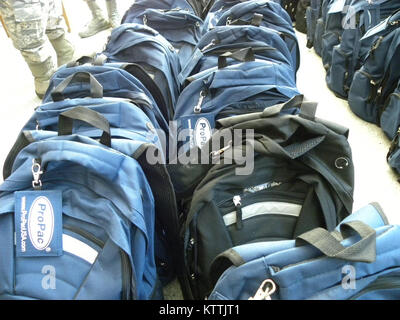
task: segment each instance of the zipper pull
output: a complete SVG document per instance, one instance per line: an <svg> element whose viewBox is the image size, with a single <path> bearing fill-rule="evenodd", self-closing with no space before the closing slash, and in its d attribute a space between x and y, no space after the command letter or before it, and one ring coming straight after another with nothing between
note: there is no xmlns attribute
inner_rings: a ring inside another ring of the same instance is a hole
<svg viewBox="0 0 400 320"><path fill-rule="evenodd" d="M237 195L233 197L233 202L235 206L236 212L236 228L237 230L241 230L243 227L242 213L241 204L241 197L238 195Z"/></svg>
<svg viewBox="0 0 400 320"><path fill-rule="evenodd" d="M42 182L41 182L40 178L43 173L43 172L41 169L41 167L40 162L35 159L32 160L32 165L31 169L33 177L32 185L35 190L40 190L42 186Z"/></svg>
<svg viewBox="0 0 400 320"><path fill-rule="evenodd" d="M217 40L215 39L213 39L210 43L201 49L202 52L206 51L208 49L217 44Z"/></svg>
<svg viewBox="0 0 400 320"><path fill-rule="evenodd" d="M374 55L374 53L378 48L382 42L384 38L383 36L380 36L373 44L370 51L371 55Z"/></svg>
<svg viewBox="0 0 400 320"><path fill-rule="evenodd" d="M216 158L232 147L232 145L233 141L231 140L228 145L219 150L210 152L210 156L213 158Z"/></svg>
<svg viewBox="0 0 400 320"><path fill-rule="evenodd" d="M271 296L276 290L276 286L274 282L270 279L266 279L261 285L253 297L251 297L247 300L272 300L271 297Z"/></svg>
<svg viewBox="0 0 400 320"><path fill-rule="evenodd" d="M194 112L197 113L201 113L201 106L205 97L207 96L207 94L206 90L202 90L200 93L200 97L197 104L194 108Z"/></svg>

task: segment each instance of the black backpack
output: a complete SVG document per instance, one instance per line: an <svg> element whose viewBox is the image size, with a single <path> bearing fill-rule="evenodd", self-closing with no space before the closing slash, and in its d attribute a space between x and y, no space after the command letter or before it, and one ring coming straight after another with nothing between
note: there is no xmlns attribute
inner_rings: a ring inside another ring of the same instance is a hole
<svg viewBox="0 0 400 320"><path fill-rule="evenodd" d="M206 145L191 154L191 161L201 156L203 160L209 158L210 164L193 165L189 164L175 167L171 171L182 205L182 235L184 239L185 274L182 287L186 299L203 299L210 293L212 286L209 277L209 268L214 258L222 252L235 246L252 242L292 239L304 232L317 227L333 230L338 223L352 212L354 177L351 151L347 138L348 130L338 125L314 118L316 104L304 102L302 96L297 96L287 103L267 108L263 112L236 116L218 120L220 127ZM300 115L284 115L281 111L296 106L301 107ZM239 136L248 129L254 130L254 135L247 133ZM253 171L249 164L253 160ZM251 158L253 148L255 154Z"/></svg>

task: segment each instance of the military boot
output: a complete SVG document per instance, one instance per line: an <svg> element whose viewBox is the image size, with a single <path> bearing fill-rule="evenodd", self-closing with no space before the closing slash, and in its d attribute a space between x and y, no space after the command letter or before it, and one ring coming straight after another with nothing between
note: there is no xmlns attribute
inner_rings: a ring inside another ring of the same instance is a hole
<svg viewBox="0 0 400 320"><path fill-rule="evenodd" d="M57 63L58 67L63 65L71 61L72 60L74 55L75 49L72 43L66 38L65 34L60 37L56 39L50 39L50 41L57 54Z"/></svg>
<svg viewBox="0 0 400 320"><path fill-rule="evenodd" d="M79 33L80 37L83 38L89 37L94 35L101 31L105 30L111 27L109 23L103 15L101 8L98 5L95 0L89 0L91 1L87 1L87 3L92 14L93 19L86 25L84 30Z"/></svg>
<svg viewBox="0 0 400 320"><path fill-rule="evenodd" d="M116 0L107 0L106 3L109 21L110 24L112 28L115 28L119 26L121 22L121 20L120 16L118 12Z"/></svg>
<svg viewBox="0 0 400 320"><path fill-rule="evenodd" d="M37 96L42 99L48 88L51 77L55 71L55 67L53 61L51 57L49 57L43 62L33 62L26 58L25 59L29 67L34 78L35 91Z"/></svg>

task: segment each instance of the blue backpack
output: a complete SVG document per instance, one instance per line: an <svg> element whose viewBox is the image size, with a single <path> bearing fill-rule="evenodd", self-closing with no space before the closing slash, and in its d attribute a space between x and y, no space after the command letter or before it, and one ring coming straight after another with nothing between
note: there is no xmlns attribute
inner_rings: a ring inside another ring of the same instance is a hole
<svg viewBox="0 0 400 320"><path fill-rule="evenodd" d="M261 28L254 26L218 26L203 35L199 42L191 59L179 75L179 79L182 85L183 85L187 77L214 67L218 64L219 55L229 54L229 52L236 51L240 49L251 48L256 58L270 61L277 62L291 66L293 70L293 74L295 74L295 65L292 65L291 55L285 43L278 32L272 29L266 28ZM228 65L237 61L233 59L228 59Z"/></svg>
<svg viewBox="0 0 400 320"><path fill-rule="evenodd" d="M243 54L238 57L233 52L230 56L234 58L243 58L244 62L226 66L225 60L230 55L220 56L218 66L187 78L190 84L185 87L177 102L175 117L177 134L178 138L182 129L191 134L185 139L180 139L186 145L181 152L196 145L200 147L211 135L218 118L264 110L266 107L285 102L299 94L291 67L287 65L264 60L255 59L253 54ZM202 131L202 139L194 137ZM180 141L178 148L182 145Z"/></svg>
<svg viewBox="0 0 400 320"><path fill-rule="evenodd" d="M67 98L69 99L89 97L94 98L113 97L130 99L144 111L151 120L154 128L163 130L167 137L169 130L167 122L169 115L165 105L156 103L161 100L159 96L155 98L146 85L151 82L149 76L145 77L145 72L136 65L132 64L112 63L105 63L102 61L98 64L86 63L82 64L74 62L63 66L56 71L51 78L49 86L43 99L43 103L55 101L61 101ZM140 75L137 71L142 70L139 80L128 71Z"/></svg>
<svg viewBox="0 0 400 320"><path fill-rule="evenodd" d="M398 131L392 141L389 149L387 155L387 161L388 165L392 168L396 175L400 175L400 131Z"/></svg>
<svg viewBox="0 0 400 320"><path fill-rule="evenodd" d="M183 0L136 0L125 13L120 23L126 23L126 20L132 15L137 16L142 14L145 10L150 9L172 10L177 9L181 10L185 10L189 12L196 13L193 8L189 1Z"/></svg>
<svg viewBox="0 0 400 320"><path fill-rule="evenodd" d="M160 9L148 9L139 14L139 12L132 10L125 16L123 23L140 23L150 27L156 30L170 42L175 48L179 56L181 67L185 66L192 54L195 47L200 39L203 22L198 16L192 13L187 10L179 9L164 10Z"/></svg>
<svg viewBox="0 0 400 320"><path fill-rule="evenodd" d="M330 8L330 3L335 0L323 0L321 7L321 13L316 23L315 30L313 45L315 51L317 55L322 56L322 38L325 31L327 16L328 12Z"/></svg>
<svg viewBox="0 0 400 320"><path fill-rule="evenodd" d="M386 135L389 139L395 139L398 134L399 129L400 125L400 79L399 79L397 87L394 92L390 94L383 107L380 118L380 125L382 129Z"/></svg>
<svg viewBox="0 0 400 320"><path fill-rule="evenodd" d="M207 13L207 14L204 19L203 30L203 34L204 34L211 30L216 26L219 19L225 12L235 5L238 4L248 1L246 0L217 0L212 3L212 4Z"/></svg>
<svg viewBox="0 0 400 320"><path fill-rule="evenodd" d="M168 108L168 120L172 119L174 112L174 107L181 89L177 79L180 69L180 63L178 55L173 45L167 40L157 31L151 28L141 24L131 23L125 23L113 30L109 38L104 51L98 56L105 56L107 62L131 63L139 64L151 77L157 85L163 97Z"/></svg>
<svg viewBox="0 0 400 320"><path fill-rule="evenodd" d="M353 81L350 88L348 99L350 109L359 117L366 121L377 124L380 124L380 110L385 102L381 97L386 97L393 92L397 83L393 86L385 86L387 79L391 79L391 73L390 66L398 61L399 57L400 39L400 28L397 28L389 33L378 37L370 49L363 66L355 73ZM392 70L394 73L398 72L398 67Z"/></svg>
<svg viewBox="0 0 400 320"><path fill-rule="evenodd" d="M333 48L331 66L328 70L326 80L329 88L340 97L347 98L349 89L353 79L354 72L362 67L362 57L365 56L365 48L367 44L365 38L362 44L360 40L366 32L384 20L396 10L400 9L400 4L397 0L393 1L380 1L369 4L363 0L357 0L352 2L344 19L349 28L345 28L342 33L341 42ZM386 33L390 28L390 21L399 19L392 15L387 22ZM369 40L369 48L377 36L376 32L374 36L370 35L366 38ZM382 30L378 33L382 34Z"/></svg>
<svg viewBox="0 0 400 320"><path fill-rule="evenodd" d="M326 70L329 70L332 62L332 53L334 46L338 45L341 41L341 37L343 32L343 26L342 21L352 0L348 0L344 1L340 0L334 0L328 5L327 12L325 22L325 27L324 31L322 35L321 44L321 54L323 65Z"/></svg>
<svg viewBox="0 0 400 320"><path fill-rule="evenodd" d="M229 25L252 25L266 27L273 29L279 32L287 45L292 57L292 63L297 71L300 64L300 55L299 46L291 18L287 12L280 4L273 1L265 0L258 0L254 1L249 1L235 5L225 12L219 19L216 26Z"/></svg>
<svg viewBox="0 0 400 320"><path fill-rule="evenodd" d="M208 299L213 300L229 299L234 300L306 300L381 300L400 299L399 281L400 271L400 226L389 224L378 204L370 204L344 219L332 233L322 228L314 229L301 235L295 240L268 242L239 246L225 252L214 260L210 273L214 280L215 287Z"/></svg>
<svg viewBox="0 0 400 320"><path fill-rule="evenodd" d="M0 299L54 299L58 300L81 299L147 299L160 297L154 254L154 198L142 168L136 160L107 147L92 139L76 135L59 137L55 135L44 140L31 143L20 152L15 160L11 174L0 187L0 234L1 244L0 275Z"/></svg>
<svg viewBox="0 0 400 320"><path fill-rule="evenodd" d="M309 5L306 9L306 25L307 45L306 43L307 48L312 48L314 43L315 36L317 23L318 19L321 17L322 9L322 0L311 0Z"/></svg>
<svg viewBox="0 0 400 320"><path fill-rule="evenodd" d="M162 140L154 129L150 120L141 109L129 101L121 99L70 99L58 102L44 104L38 107L33 115L23 128L8 156L3 167L3 174L5 179L11 175L13 166L20 151L31 143L59 135L64 135L78 134L100 140L105 146L110 147L136 160L140 165L153 192L155 203L156 224L155 243L157 271L162 284L168 283L180 270L175 268L179 265L179 258L176 252L176 248L179 244L178 236L178 223L176 201L173 186L165 165L165 151ZM147 158L151 155L155 160Z"/></svg>

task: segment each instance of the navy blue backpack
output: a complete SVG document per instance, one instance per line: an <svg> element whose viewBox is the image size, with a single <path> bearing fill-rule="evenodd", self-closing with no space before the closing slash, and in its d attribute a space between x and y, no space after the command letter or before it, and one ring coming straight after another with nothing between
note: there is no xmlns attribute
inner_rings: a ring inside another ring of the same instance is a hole
<svg viewBox="0 0 400 320"><path fill-rule="evenodd" d="M203 34L207 33L209 31L215 27L220 17L228 10L235 5L238 4L248 1L246 0L215 0L211 5L204 19L203 30Z"/></svg>
<svg viewBox="0 0 400 320"><path fill-rule="evenodd" d="M201 36L203 22L201 18L187 10L181 9L161 10L163 9L147 9L143 12L139 12L132 10L124 17L123 23L137 23L146 25L156 30L168 40L174 47L178 53L180 61L181 67L185 66L191 55Z"/></svg>
<svg viewBox="0 0 400 320"><path fill-rule="evenodd" d="M321 56L322 54L322 38L325 31L327 16L328 12L330 8L330 4L335 0L323 0L321 6L321 12L318 19L316 23L313 44L314 49L317 55Z"/></svg>
<svg viewBox="0 0 400 320"><path fill-rule="evenodd" d="M158 283L154 255L154 234L155 216L153 195L142 168L135 159L109 148L90 138L76 135L60 136L49 133L47 139L32 143L19 152L14 162L11 174L0 187L0 278L0 299L54 299L59 300L82 299L86 300L137 299L162 298L161 288Z"/></svg>
<svg viewBox="0 0 400 320"><path fill-rule="evenodd" d="M174 112L174 107L181 89L177 79L180 69L180 63L178 55L173 45L167 40L157 31L149 27L142 24L130 23L125 23L113 30L109 38L104 51L98 56L105 56L106 62L133 63L140 65L150 76L157 85L163 97L168 110L168 116L167 121L172 119Z"/></svg>
<svg viewBox="0 0 400 320"><path fill-rule="evenodd" d="M243 62L231 65L226 65L226 60L230 55L223 55L219 57L217 66L194 75L187 79L189 83L185 88L179 98L177 103L175 116L177 135L179 139L178 147L181 152L196 145L199 147L207 141L215 127L215 123L218 118L264 110L266 107L285 102L299 94L292 68L287 65L270 61L255 59L254 54L241 54L237 58L234 51L230 56L235 59L240 58ZM179 136L182 130L186 130L186 138ZM195 136L202 132L202 138ZM184 144L184 149L179 148Z"/></svg>
<svg viewBox="0 0 400 320"><path fill-rule="evenodd" d="M338 45L341 41L341 37L343 32L343 19L352 0L348 0L344 1L340 0L334 0L329 3L327 8L327 12L326 17L324 21L325 25L321 40L321 54L323 65L325 70L329 70L332 62L332 53L334 46Z"/></svg>
<svg viewBox="0 0 400 320"><path fill-rule="evenodd" d="M225 12L219 19L216 26L229 25L252 25L271 28L278 31L287 45L292 57L292 63L297 71L300 64L300 55L299 46L292 21L286 10L282 8L280 4L273 1L265 0L258 0L254 1L249 1L235 5Z"/></svg>
<svg viewBox="0 0 400 320"><path fill-rule="evenodd" d="M58 69L51 78L49 86L43 99L43 103L67 99L82 98L86 97L95 98L112 97L129 99L139 106L151 120L154 128L163 130L167 138L169 130L167 121L169 116L167 106L158 102L162 101L162 97L153 95L148 88L152 88L155 86L148 85L153 82L146 74L144 70L137 65L125 63L105 63L102 61L97 64L73 62ZM132 75L132 73L138 75L138 78Z"/></svg>
<svg viewBox="0 0 400 320"><path fill-rule="evenodd" d="M22 149L34 142L54 136L76 134L87 136L101 141L105 146L110 147L136 160L140 165L153 192L155 203L156 226L155 243L157 270L159 277L163 284L168 283L180 270L175 268L179 265L179 258L176 253L176 248L179 244L178 235L178 223L176 201L173 186L165 165L166 159L164 142L155 129L150 120L143 111L129 100L108 98L88 99L71 99L43 104L37 108L32 116L23 128L8 156L3 167L3 175L6 180L11 174L15 160Z"/></svg>
<svg viewBox="0 0 400 320"><path fill-rule="evenodd" d="M393 169L397 176L400 176L400 129L396 134L392 141L389 149L387 155L387 162L389 166ZM398 178L398 181L400 181L400 178Z"/></svg>
<svg viewBox="0 0 400 320"><path fill-rule="evenodd" d="M369 45L370 49L377 36L383 34L383 30L375 31L374 36L370 34L361 44L361 39L366 32L390 16L390 18L386 21L385 32L389 32L392 27L391 22L398 20L398 15L392 13L400 8L400 3L397 1L380 1L369 4L363 0L353 1L348 9L344 22L348 27L344 29L341 38L341 42L333 48L331 66L328 70L326 79L328 87L336 94L346 99L352 82L355 71L361 68L365 54L365 47Z"/></svg>
<svg viewBox="0 0 400 320"><path fill-rule="evenodd" d="M400 40L400 29L396 28L387 34L378 37L371 47L363 65L355 74L350 88L348 100L350 108L356 115L366 121L379 125L381 109L385 103L383 97L386 99L394 90L398 82L392 80L396 78L396 73L398 73L398 68L390 69L391 66L397 62L399 56ZM389 86L385 85L390 82L393 83Z"/></svg>
<svg viewBox="0 0 400 320"><path fill-rule="evenodd" d="M129 20L131 15L137 16L142 14L145 10L150 9L172 10L174 9L185 10L189 12L196 13L193 7L189 1L183 0L135 0L128 10L125 13L120 23L126 23L127 18Z"/></svg>
<svg viewBox="0 0 400 320"><path fill-rule="evenodd" d="M306 25L307 45L306 43L307 48L312 48L314 43L315 36L317 23L318 19L321 17L322 11L322 0L311 0L309 5L306 9Z"/></svg>
<svg viewBox="0 0 400 320"><path fill-rule="evenodd" d="M210 275L214 280L214 290L207 299L212 300L359 300L400 300L399 280L400 272L400 227L396 225L389 225L387 219L378 204L373 203L362 208L344 219L332 233L320 227L298 236L295 240L263 242L238 246L219 255L214 261L211 267Z"/></svg>
<svg viewBox="0 0 400 320"><path fill-rule="evenodd" d="M400 121L400 78L396 89L390 94L382 108L380 119L380 125L383 131L389 139L395 139L399 133Z"/></svg>
<svg viewBox="0 0 400 320"><path fill-rule="evenodd" d="M182 85L186 80L186 78L192 75L214 67L218 65L218 60L220 55L228 54L231 52L250 47L256 58L285 64L292 68L294 75L296 66L292 64L291 55L284 41L278 32L272 29L263 27L250 26L218 26L208 32L201 38L196 47L194 54L188 63L179 75L179 79ZM226 63L231 64L237 62L235 59L228 59Z"/></svg>

